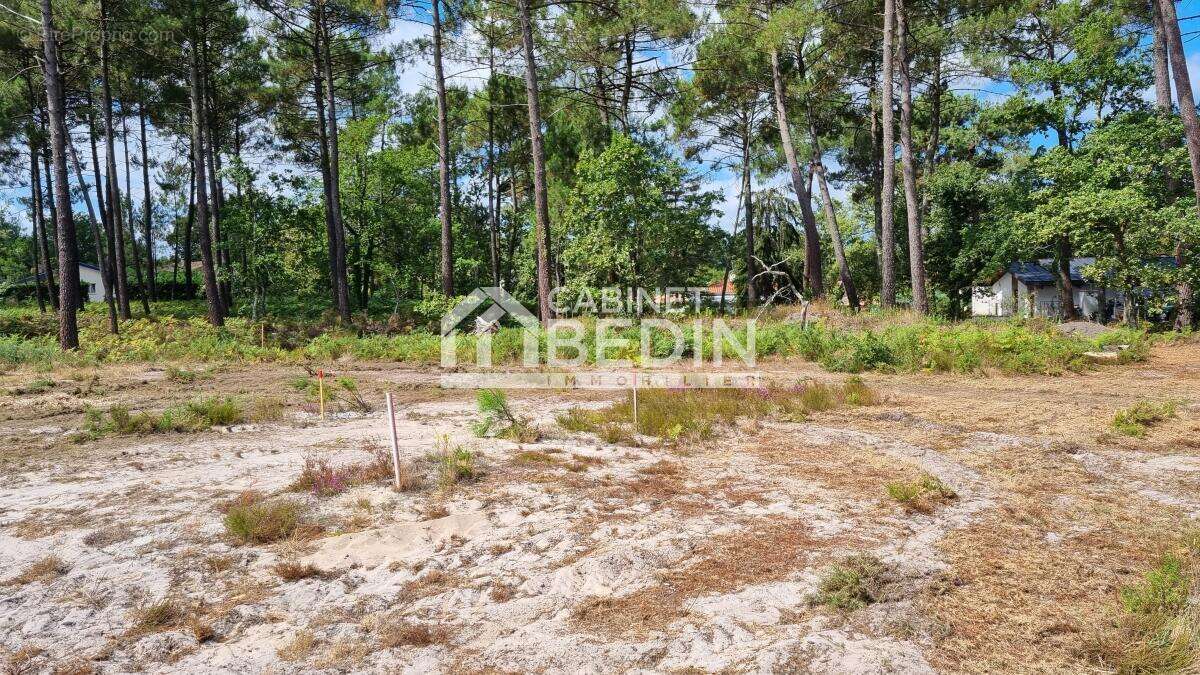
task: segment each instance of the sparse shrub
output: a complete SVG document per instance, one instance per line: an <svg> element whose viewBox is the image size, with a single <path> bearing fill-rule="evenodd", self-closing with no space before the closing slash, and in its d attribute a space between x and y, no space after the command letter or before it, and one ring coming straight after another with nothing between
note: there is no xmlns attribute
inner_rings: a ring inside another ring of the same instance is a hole
<svg viewBox="0 0 1200 675"><path fill-rule="evenodd" d="M257 501L247 504L237 504L229 507L224 520L226 531L239 542L245 544L258 544L274 542L290 535L296 530L303 512L303 505L289 500L277 500L275 501Z"/></svg>
<svg viewBox="0 0 1200 675"><path fill-rule="evenodd" d="M193 400L181 406L171 407L158 414L143 411L133 412L123 405L115 405L109 409L107 421L103 412L92 408L85 409L85 424L75 440L92 440L111 433L126 435L141 435L154 433L203 431L215 426L236 424L244 421L245 417L239 402L231 398L210 397Z"/></svg>
<svg viewBox="0 0 1200 675"><path fill-rule="evenodd" d="M168 366L165 371L165 376L167 380L171 382L185 384L194 382L198 376L197 372L188 370L174 366Z"/></svg>
<svg viewBox="0 0 1200 675"><path fill-rule="evenodd" d="M39 377L22 386L12 389L10 393L15 396L40 394L53 389L56 383L52 379L44 377Z"/></svg>
<svg viewBox="0 0 1200 675"><path fill-rule="evenodd" d="M538 435L536 430L531 427L528 421L516 416L509 405L505 393L497 389L482 389L477 392L477 401L478 409L483 418L473 426L477 436L495 435L497 437L524 443L537 441Z"/></svg>
<svg viewBox="0 0 1200 675"><path fill-rule="evenodd" d="M1193 672L1200 663L1200 614L1190 601L1196 590L1195 550L1182 553L1168 553L1161 558L1157 566L1146 573L1144 582L1121 589L1120 596L1123 612L1112 627L1092 639L1089 650L1103 666L1119 673L1146 673Z"/></svg>
<svg viewBox="0 0 1200 675"><path fill-rule="evenodd" d="M283 561L276 564L273 568L274 573L285 581L296 581L309 578L322 576L322 571L310 564L302 564L296 561Z"/></svg>
<svg viewBox="0 0 1200 675"><path fill-rule="evenodd" d="M855 555L832 567L821 580L812 603L845 610L856 610L880 600L883 588L886 566L878 558L868 555Z"/></svg>
<svg viewBox="0 0 1200 675"><path fill-rule="evenodd" d="M362 448L373 456L370 460L335 467L326 458L306 457L300 474L289 486L289 490L297 492L311 492L318 497L326 497L339 494L354 486L379 482L393 478L390 453L381 446L371 443Z"/></svg>
<svg viewBox="0 0 1200 675"><path fill-rule="evenodd" d="M1116 431L1127 436L1140 437L1145 436L1150 428L1176 416L1178 403L1174 401L1167 401L1156 403L1149 401L1139 401L1134 405L1127 409L1119 411L1114 417L1110 426Z"/></svg>
<svg viewBox="0 0 1200 675"><path fill-rule="evenodd" d="M262 396L255 398L251 401L246 414L249 419L256 422L264 422L280 420L283 416L284 402L280 398L272 396Z"/></svg>
<svg viewBox="0 0 1200 675"><path fill-rule="evenodd" d="M357 383L354 379L347 376L326 379L323 388L316 376L301 376L292 380L291 384L293 388L303 391L312 400L320 404L323 395L325 405L335 404L344 409L368 413L372 411L370 404L361 396Z"/></svg>
<svg viewBox="0 0 1200 675"><path fill-rule="evenodd" d="M389 649L404 646L422 647L436 644L442 644L448 641L450 632L442 625L431 626L424 624L416 624L398 620L385 622L378 630L378 637L380 648Z"/></svg>
<svg viewBox="0 0 1200 675"><path fill-rule="evenodd" d="M23 585L35 582L48 583L64 575L70 570L70 566L56 555L51 555L34 562L19 574L4 583L8 585Z"/></svg>
<svg viewBox="0 0 1200 675"><path fill-rule="evenodd" d="M513 463L528 465L555 465L560 462L557 458L546 452L538 450L525 450L515 454L512 459Z"/></svg>
<svg viewBox="0 0 1200 675"><path fill-rule="evenodd" d="M137 608L132 612L133 628L134 632L153 632L167 629L179 625L185 614L174 600L167 598L159 602Z"/></svg>
<svg viewBox="0 0 1200 675"><path fill-rule="evenodd" d="M463 481L472 480L478 477L478 471L475 454L471 450L458 446L451 447L448 436L443 435L438 438L436 456L438 464L439 484L444 488L450 487Z"/></svg>
<svg viewBox="0 0 1200 675"><path fill-rule="evenodd" d="M712 436L718 424L730 424L742 417L758 418L776 416L794 420L806 417L809 413L823 411L842 405L871 405L878 401L878 395L859 378L851 377L841 386L808 380L788 388L738 389L641 389L638 393L637 432L671 441L686 438L702 439ZM631 439L634 424L632 392L624 400L600 410L573 409L557 417L558 424L567 430L595 433L607 443L621 443Z"/></svg>
<svg viewBox="0 0 1200 675"><path fill-rule="evenodd" d="M915 481L896 481L887 484L885 489L891 498L911 510L926 513L930 512L935 504L952 500L957 498L957 493L938 478L930 474L925 474Z"/></svg>

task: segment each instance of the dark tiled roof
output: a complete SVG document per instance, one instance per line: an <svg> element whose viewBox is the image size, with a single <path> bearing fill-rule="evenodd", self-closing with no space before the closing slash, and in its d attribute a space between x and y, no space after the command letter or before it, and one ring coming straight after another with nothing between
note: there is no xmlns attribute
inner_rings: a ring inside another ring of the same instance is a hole
<svg viewBox="0 0 1200 675"><path fill-rule="evenodd" d="M1004 272L1010 272L1021 281L1028 285L1048 285L1056 283L1055 265L1053 258L1046 258L1031 262L1013 261ZM1095 263L1095 257L1075 257L1070 261L1070 274L1072 282L1076 284L1084 284L1094 280L1086 278L1083 273L1083 268ZM1174 267L1176 263L1173 256L1155 256L1152 261L1163 266ZM994 278L998 280L1003 273Z"/></svg>
<svg viewBox="0 0 1200 675"><path fill-rule="evenodd" d="M1017 261L1010 264L1006 271L1010 272L1021 281L1027 284L1049 284L1054 282L1054 275L1039 263Z"/></svg>

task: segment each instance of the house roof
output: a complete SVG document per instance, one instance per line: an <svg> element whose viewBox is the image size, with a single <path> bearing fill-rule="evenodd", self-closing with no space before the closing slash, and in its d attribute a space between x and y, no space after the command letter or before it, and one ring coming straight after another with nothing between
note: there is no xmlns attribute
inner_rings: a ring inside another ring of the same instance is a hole
<svg viewBox="0 0 1200 675"><path fill-rule="evenodd" d="M1011 273L1019 280L1027 285L1051 285L1056 283L1057 274L1055 270L1054 258L1043 258L1034 262L1014 261L1006 268L991 279L990 283L995 283L1006 273ZM1085 277L1082 269L1095 263L1096 259L1092 257L1075 257L1070 260L1070 277L1072 282L1076 284L1084 284L1091 280ZM1155 256L1152 261L1165 266L1174 267L1176 263L1173 256Z"/></svg>

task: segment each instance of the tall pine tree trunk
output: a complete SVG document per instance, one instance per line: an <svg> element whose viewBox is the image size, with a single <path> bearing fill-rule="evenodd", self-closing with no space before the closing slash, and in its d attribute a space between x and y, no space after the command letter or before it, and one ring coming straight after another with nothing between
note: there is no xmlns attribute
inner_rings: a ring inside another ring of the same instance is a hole
<svg viewBox="0 0 1200 675"><path fill-rule="evenodd" d="M1180 111L1184 124L1186 145L1189 157L1194 190L1198 210L1200 210L1200 125L1192 92L1189 71L1173 0L1157 0L1164 31L1164 35ZM1179 330L1190 328L1193 323L1193 289L1188 281L1181 281L1178 287L1179 305L1175 327ZM1177 263L1181 266L1186 262L1187 244L1181 240L1176 243L1175 252Z"/></svg>
<svg viewBox="0 0 1200 675"><path fill-rule="evenodd" d="M432 0L431 5L433 24L433 60L437 110L438 156L439 180L439 219L441 230L441 264L440 268L442 293L447 296L454 296L454 278L453 237L451 217L450 164L450 149L448 127L447 99L442 59L442 25L440 11L441 0Z"/></svg>
<svg viewBox="0 0 1200 675"><path fill-rule="evenodd" d="M881 115L882 137L881 149L882 183L880 190L881 204L881 303L884 308L893 308L896 304L896 262L894 222L895 168L894 75L893 71L895 62L894 43L896 28L896 0L884 0L883 25L883 49L881 69Z"/></svg>
<svg viewBox="0 0 1200 675"><path fill-rule="evenodd" d="M77 312L81 304L77 243L66 166L65 147L66 141L65 102L57 51L57 32L54 26L51 0L41 0L42 35L44 56L43 69L47 102L47 112L53 171L54 198L57 220L57 241L59 268L59 341L62 350L76 350L79 345L77 319Z"/></svg>
<svg viewBox="0 0 1200 675"><path fill-rule="evenodd" d="M916 166L912 137L912 96L907 49L906 22L906 12L903 0L896 0L896 19L901 90L901 161L905 196L912 298L912 309L919 314L925 314L929 311L923 248L923 233L921 228L920 213L916 182Z"/></svg>
<svg viewBox="0 0 1200 675"><path fill-rule="evenodd" d="M44 201L48 192L43 191L40 163L41 154L32 135L29 144L31 156L30 172L31 178L31 197L35 245L38 252L37 258L39 266L37 273L47 290L47 294L51 301L51 306L54 311L59 311L58 289L54 279L55 275L48 242L46 211ZM51 193L49 199L54 199Z"/></svg>
<svg viewBox="0 0 1200 675"><path fill-rule="evenodd" d="M799 164L792 138L786 105L785 93L777 50L771 49L771 65L773 84L773 98L777 123L785 156L787 161L792 185L800 207L805 235L805 275L807 288L814 298L824 297L822 260L819 235L811 202L811 195L806 185L802 169Z"/></svg>
<svg viewBox="0 0 1200 675"><path fill-rule="evenodd" d="M196 182L195 167L193 163L189 161L190 168L189 175L189 186L188 207L183 238L183 256L186 298L190 300L195 297L195 289L192 265L194 255L193 246L193 229L196 213ZM194 151L189 146L189 157L194 155Z"/></svg>
<svg viewBox="0 0 1200 675"><path fill-rule="evenodd" d="M752 133L749 122L749 114L747 114L746 125L742 145L742 184L744 215L744 227L746 240L745 259L745 275L746 306L749 310L757 305L756 291L757 275L755 260L755 231L753 215L753 199L750 148Z"/></svg>
<svg viewBox="0 0 1200 675"><path fill-rule="evenodd" d="M832 196L829 189L817 125L815 109L810 94L805 96L805 104L812 156L812 170L821 193L824 214L839 270L839 276L849 305L853 312L859 310L859 300L857 290L853 280L845 253L843 240L837 220ZM797 52L797 63L801 79L806 81L806 72L802 47Z"/></svg>
<svg viewBox="0 0 1200 675"><path fill-rule="evenodd" d="M147 292L150 299L156 299L157 294L153 234L152 198L149 174L149 165L145 103L144 99L139 105L140 139L141 143L143 187L144 191L143 226L143 237L147 252Z"/></svg>
<svg viewBox="0 0 1200 675"><path fill-rule="evenodd" d="M490 257L493 285L499 287L501 283L499 251L499 233L498 224L499 198L496 182L497 177L495 169L495 110L494 106L495 50L489 35L489 68L487 122L487 146L488 218L490 234Z"/></svg>
<svg viewBox="0 0 1200 675"><path fill-rule="evenodd" d="M526 92L533 168L533 183L535 214L535 234L537 261L537 288L539 315L544 326L552 319L550 300L549 240L550 234L545 154L541 126L542 122L539 98L539 86L532 27L532 18L528 0L517 0L521 32L525 71L524 75Z"/></svg>
<svg viewBox="0 0 1200 675"><path fill-rule="evenodd" d="M82 193L88 213L93 237L93 243L100 273L103 292L108 313L109 331L116 335L119 331L116 310L108 264L102 243L101 232L102 224L97 218L97 213L94 207L84 179L77 153L72 142L68 139L67 145L76 179Z"/></svg>
<svg viewBox="0 0 1200 675"><path fill-rule="evenodd" d="M88 131L97 210L104 232L107 269L107 286L113 290L114 298L116 293L115 270L115 241L105 200L106 189L98 154L96 132L96 123L94 117L94 106L91 89L88 93Z"/></svg>
<svg viewBox="0 0 1200 675"><path fill-rule="evenodd" d="M100 0L100 17L101 75L105 146L106 152L106 173L108 221L113 234L114 266L115 283L119 313L122 320L131 318L128 293L127 268L125 253L124 228L115 152L113 113L108 35L107 0Z"/></svg>
<svg viewBox="0 0 1200 675"><path fill-rule="evenodd" d="M203 129L204 123L204 91L201 84L200 71L199 39L194 27L189 57L189 91L190 95L192 163L196 189L195 201L196 223L201 256L203 281L208 308L209 321L214 326L222 326L224 322L224 307L218 286L208 222L208 204L206 164Z"/></svg>
<svg viewBox="0 0 1200 675"><path fill-rule="evenodd" d="M332 42L325 5L322 1L319 7L319 28L324 46L323 54L324 82L326 94L327 140L329 147L330 201L330 209L336 244L335 259L335 268L337 276L337 298L336 305L339 315L343 321L350 321L350 309L347 274L345 232L340 203L340 178L339 135L337 121L336 95L332 70Z"/></svg>
<svg viewBox="0 0 1200 675"><path fill-rule="evenodd" d="M130 185L131 177L128 140L127 117L123 116L122 121L123 147L125 170L125 190L127 197L128 210L126 216L129 227L130 242L137 282L140 289L140 296L145 316L149 316L150 312L147 289L142 270L140 253L138 247L134 222L134 209Z"/></svg>

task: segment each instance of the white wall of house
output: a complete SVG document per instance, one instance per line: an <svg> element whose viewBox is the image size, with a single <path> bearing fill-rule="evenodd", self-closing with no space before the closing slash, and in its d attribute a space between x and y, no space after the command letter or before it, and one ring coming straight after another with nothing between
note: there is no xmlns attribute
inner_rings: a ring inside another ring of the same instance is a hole
<svg viewBox="0 0 1200 675"><path fill-rule="evenodd" d="M79 268L80 281L86 291L86 300L89 302L98 302L103 300L103 289L101 275L99 271L89 266L81 264Z"/></svg>
<svg viewBox="0 0 1200 675"><path fill-rule="evenodd" d="M972 295L972 316L1011 316L1015 305L1014 297L1027 297L1028 289L1023 282L1017 281L1017 296L1013 292L1013 274L1007 272L990 286L976 287Z"/></svg>

